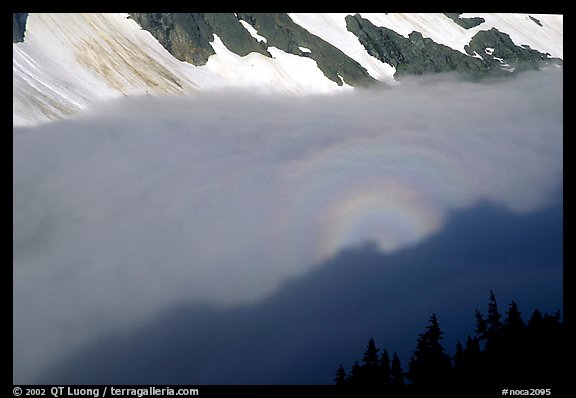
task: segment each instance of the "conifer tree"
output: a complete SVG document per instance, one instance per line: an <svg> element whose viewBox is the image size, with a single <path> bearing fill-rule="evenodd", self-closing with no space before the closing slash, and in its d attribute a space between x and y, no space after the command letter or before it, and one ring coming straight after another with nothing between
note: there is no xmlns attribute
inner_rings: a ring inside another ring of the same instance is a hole
<svg viewBox="0 0 576 398"><path fill-rule="evenodd" d="M376 346L375 342L373 338L371 338L368 343L362 359L364 366L371 367L377 367L378 363L378 353L379 349Z"/></svg>
<svg viewBox="0 0 576 398"><path fill-rule="evenodd" d="M477 309L476 308L475 313L476 327L475 332L480 340L485 340L487 335L487 324L481 312Z"/></svg>
<svg viewBox="0 0 576 398"><path fill-rule="evenodd" d="M502 329L501 316L498 307L495 295L491 289L488 307L487 322L487 326L488 338L493 340L498 338L501 334Z"/></svg>
<svg viewBox="0 0 576 398"><path fill-rule="evenodd" d="M404 375L400 360L396 352L394 352L393 357L391 362L390 377L390 384L397 386L404 385Z"/></svg>
<svg viewBox="0 0 576 398"><path fill-rule="evenodd" d="M369 384L377 384L379 380L379 365L378 354L379 350L376 346L375 342L373 338L371 338L368 343L362 359L363 365L362 364L363 377L365 378L365 382Z"/></svg>
<svg viewBox="0 0 576 398"><path fill-rule="evenodd" d="M453 357L453 365L454 369L458 370L462 370L465 366L465 358L464 349L460 341L458 340L456 344L456 348L455 353Z"/></svg>
<svg viewBox="0 0 576 398"><path fill-rule="evenodd" d="M440 328L436 315L432 314L425 331L418 335L416 347L408 365L409 369L408 373L403 372L398 355L394 353L391 361L387 350L383 350L380 358L373 338L369 340L362 358L362 366L356 360L348 376L341 364L338 368L334 380L337 384L370 385L403 385L405 374L415 386L435 387L458 383L468 387L472 385L500 385L506 383L520 384L528 380L534 382L547 384L566 380L569 375L564 364L568 358L566 353L567 331L558 311L553 315L543 313L536 309L527 324L523 320L515 300L511 302L502 322L494 293L490 289L490 297L488 305L488 314L485 319L477 308L475 312L476 323L475 336L468 335L465 346L458 340L452 366L451 357L446 354L441 343L443 333Z"/></svg>
<svg viewBox="0 0 576 398"><path fill-rule="evenodd" d="M340 364L336 372L336 376L334 380L336 385L342 385L346 384L347 378L346 372L342 365Z"/></svg>
<svg viewBox="0 0 576 398"><path fill-rule="evenodd" d="M528 322L528 327L530 328L534 328L538 326L542 323L543 317L542 313L537 309L535 309L532 314L531 318Z"/></svg>
<svg viewBox="0 0 576 398"><path fill-rule="evenodd" d="M444 351L444 349L440 342L443 333L440 328L435 313L430 319L430 325L427 326L425 332L419 335L416 348L409 364L408 378L415 384L420 385L437 385L446 381L451 367L450 357Z"/></svg>
<svg viewBox="0 0 576 398"><path fill-rule="evenodd" d="M358 385L359 384L363 384L364 381L362 369L358 362L359 361L355 361L351 369L351 370L350 374L347 379L348 384Z"/></svg>
<svg viewBox="0 0 576 398"><path fill-rule="evenodd" d="M482 372L480 364L482 360L480 347L478 338L469 336L468 334L465 346L463 347L460 341L457 342L453 365L454 369L455 381L460 383L463 385L469 385L474 383L474 380L478 380L482 378L481 375Z"/></svg>
<svg viewBox="0 0 576 398"><path fill-rule="evenodd" d="M516 302L512 301L509 305L505 318L502 324L501 344L498 347L497 352L492 352L492 356L491 360L495 363L495 368L499 370L500 381L521 382L527 373L526 367L532 362L533 354L532 356L531 347L527 339L525 326Z"/></svg>
<svg viewBox="0 0 576 398"><path fill-rule="evenodd" d="M491 289L490 291L486 321L487 329L483 356L480 371L481 371L485 382L496 383L501 383L507 381L507 369L514 365L502 360L508 356L505 352L507 348L505 343L502 339L502 322L496 298L494 293Z"/></svg>
<svg viewBox="0 0 576 398"><path fill-rule="evenodd" d="M391 367L390 358L387 350L385 349L384 348L380 361L380 370L379 374L382 382L385 384L390 384L391 382Z"/></svg>
<svg viewBox="0 0 576 398"><path fill-rule="evenodd" d="M521 314L515 301L512 301L506 314L507 315L503 325L503 332L510 336L518 336L524 328L525 326L521 316Z"/></svg>
<svg viewBox="0 0 576 398"><path fill-rule="evenodd" d="M477 338L472 338L469 334L467 337L466 345L464 351L466 358L472 359L476 357L481 352L479 342Z"/></svg>

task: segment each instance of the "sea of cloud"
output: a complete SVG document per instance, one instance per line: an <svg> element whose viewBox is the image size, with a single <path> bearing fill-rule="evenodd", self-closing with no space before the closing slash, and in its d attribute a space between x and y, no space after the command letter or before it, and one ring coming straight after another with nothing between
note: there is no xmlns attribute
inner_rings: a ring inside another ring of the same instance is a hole
<svg viewBox="0 0 576 398"><path fill-rule="evenodd" d="M418 243L441 229L448 212L489 200L521 214L543 209L556 197L563 173L563 80L561 68L540 72L527 72L511 79L476 83L447 78L411 78L392 88L351 92L332 96L283 96L224 89L185 97L159 96L126 97L100 106L76 118L25 129L13 129L14 381L29 382L56 358L107 331L133 324L172 304L182 302L205 302L228 306L257 301L274 291L287 278L301 275L345 248L374 242L381 251L390 253Z"/></svg>

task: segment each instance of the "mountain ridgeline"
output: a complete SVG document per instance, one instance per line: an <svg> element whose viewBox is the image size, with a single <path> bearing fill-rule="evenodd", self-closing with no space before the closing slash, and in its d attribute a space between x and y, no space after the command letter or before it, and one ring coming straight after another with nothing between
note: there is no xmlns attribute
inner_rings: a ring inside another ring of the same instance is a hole
<svg viewBox="0 0 576 398"><path fill-rule="evenodd" d="M157 39L159 43L177 59L198 66L205 65L215 52L211 44L216 34L229 50L241 56L254 52L271 57L268 48L273 46L291 54L314 59L326 77L340 85L344 83L354 86L366 86L377 82L362 65L331 44L297 24L286 13L129 13L130 17ZM470 77L481 77L489 75L504 75L527 69L538 69L544 65L552 63L562 65L562 60L522 45L516 45L507 34L495 28L479 31L465 48L466 54L435 42L414 29L407 38L391 29L377 26L359 14L345 16L347 30L355 35L370 55L396 68L395 76L416 75L431 72L457 72ZM26 28L27 13L13 13L13 43L23 42ZM485 22L483 18L462 18L459 13L444 13L456 24L465 29L473 28ZM250 34L241 21L250 24L264 39L257 39ZM538 19L530 17L535 24L543 26Z"/></svg>
<svg viewBox="0 0 576 398"><path fill-rule="evenodd" d="M365 86L376 82L360 64L326 41L310 33L291 19L287 14L273 13L221 13L211 14L177 13L130 13L131 17L152 34L176 58L198 66L206 63L214 51L210 44L214 34L218 35L228 49L242 56L254 51L270 57L267 47L274 46L288 53L314 59L326 77L340 85L344 82L353 86ZM424 37L420 32L414 31L407 38L388 28L376 26L359 14L345 16L346 26L358 39L371 56L396 68L395 76L445 72L457 72L467 77L477 78L486 76L505 75L528 69L538 69L544 65L552 63L561 64L561 60L528 47L515 45L509 35L494 28L487 31L480 30L465 48L467 54L463 53ZM482 18L459 18L457 13L445 14L465 30L485 22ZM250 35L240 21L250 24L266 41L260 41ZM311 50L303 52L302 47Z"/></svg>
<svg viewBox="0 0 576 398"><path fill-rule="evenodd" d="M245 88L300 95L332 93L349 89L380 86L391 87L407 76L450 73L467 80L480 81L486 78L513 76L526 70L538 70L548 66L563 67L563 16L546 14L477 14L441 13L409 14L191 13L32 13L13 13L13 118L15 126L31 126L74 115L96 103L123 96L149 94L188 94L215 88Z"/></svg>

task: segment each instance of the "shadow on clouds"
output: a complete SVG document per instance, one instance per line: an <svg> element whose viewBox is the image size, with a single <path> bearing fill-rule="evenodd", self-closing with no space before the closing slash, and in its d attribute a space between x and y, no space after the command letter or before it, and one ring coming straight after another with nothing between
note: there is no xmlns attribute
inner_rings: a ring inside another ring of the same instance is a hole
<svg viewBox="0 0 576 398"><path fill-rule="evenodd" d="M405 370L411 352L431 313L436 312L445 335L444 346L453 355L456 340L464 341L467 334L473 334L475 307L484 312L490 288L494 290L503 314L511 300L516 300L526 321L535 308L550 312L562 309L562 232L562 203L528 214L516 214L488 202L483 202L473 208L451 212L443 229L417 245L384 255L371 244L342 251L332 258L314 267L304 275L285 282L272 294L256 303L224 309L209 305L183 304L166 308L150 320L128 331L109 334L93 341L62 360L41 378L40 383L57 384L69 383L96 384L331 384L338 363L348 368L363 349L368 338L374 338L379 347L398 352Z"/></svg>

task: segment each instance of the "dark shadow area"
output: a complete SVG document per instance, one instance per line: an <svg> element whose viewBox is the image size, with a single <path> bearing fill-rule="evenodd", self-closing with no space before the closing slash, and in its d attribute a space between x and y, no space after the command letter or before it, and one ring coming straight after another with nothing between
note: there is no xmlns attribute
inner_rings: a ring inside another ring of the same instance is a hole
<svg viewBox="0 0 576 398"><path fill-rule="evenodd" d="M515 214L489 203L482 203L474 208L455 212L449 218L444 229L418 245L390 254L383 254L370 245L343 251L304 276L288 281L272 295L253 305L224 309L203 305L190 304L166 309L155 318L128 333L111 334L91 343L58 363L38 382L51 384L333 384L335 367L340 363L348 369L364 348L366 341L373 336L379 347L397 351L404 366L414 349L418 335L432 312L436 314L444 332L444 345L451 356L457 340L464 341L474 328L474 309L484 310L489 289L496 292L502 306L514 299L522 312L537 308L551 313L562 309L563 267L563 212L561 203L538 212L527 214Z"/></svg>

